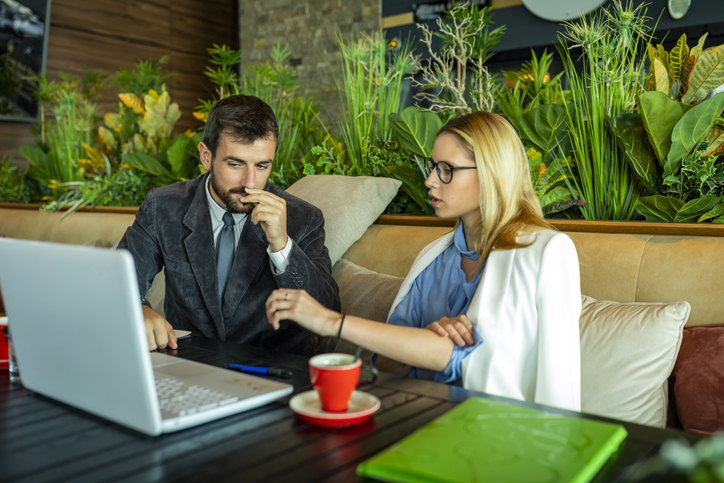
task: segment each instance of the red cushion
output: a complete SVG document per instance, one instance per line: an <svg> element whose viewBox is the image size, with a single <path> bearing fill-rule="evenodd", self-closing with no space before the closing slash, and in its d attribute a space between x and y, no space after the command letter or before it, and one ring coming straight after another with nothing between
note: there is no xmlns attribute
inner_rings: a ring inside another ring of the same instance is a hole
<svg viewBox="0 0 724 483"><path fill-rule="evenodd" d="M724 428L724 326L703 326L684 328L681 348L672 374L674 378L674 394L679 418L684 429L689 432L708 435Z"/></svg>

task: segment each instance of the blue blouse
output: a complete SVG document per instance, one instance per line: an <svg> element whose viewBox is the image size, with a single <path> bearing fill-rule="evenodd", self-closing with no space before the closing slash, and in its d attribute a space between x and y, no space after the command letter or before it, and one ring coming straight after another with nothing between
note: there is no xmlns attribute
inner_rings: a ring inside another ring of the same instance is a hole
<svg viewBox="0 0 724 483"><path fill-rule="evenodd" d="M417 276L410 290L396 308L390 317L388 323L396 325L424 328L444 317L453 317L466 313L482 277L481 269L469 283L466 279L467 275L461 267L462 256L475 260L479 258L477 252L467 250L462 222L454 233L454 242ZM474 328L474 345L462 347L455 345L451 360L443 372L437 373L420 368L412 368L407 376L423 379L432 379L436 382L449 383L459 380L462 375L462 360L483 342L476 328Z"/></svg>

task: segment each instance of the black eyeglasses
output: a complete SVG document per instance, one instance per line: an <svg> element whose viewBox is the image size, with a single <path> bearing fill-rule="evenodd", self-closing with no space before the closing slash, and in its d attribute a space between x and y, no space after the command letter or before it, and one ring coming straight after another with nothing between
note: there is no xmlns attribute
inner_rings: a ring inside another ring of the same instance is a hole
<svg viewBox="0 0 724 483"><path fill-rule="evenodd" d="M442 183L449 184L452 180L454 170L476 169L476 167L465 166L459 167L461 166L454 167L443 161L436 163L430 158L425 158L425 166L428 177L434 168L435 169L438 177Z"/></svg>

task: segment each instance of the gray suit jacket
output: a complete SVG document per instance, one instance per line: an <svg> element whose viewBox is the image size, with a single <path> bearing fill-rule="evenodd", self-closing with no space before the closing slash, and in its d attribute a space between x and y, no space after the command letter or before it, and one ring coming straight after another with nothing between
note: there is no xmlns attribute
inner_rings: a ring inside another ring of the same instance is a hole
<svg viewBox="0 0 724 483"><path fill-rule="evenodd" d="M145 296L156 274L165 266L165 316L174 328L197 331L206 337L217 338L282 351L310 355L319 351L315 336L293 323L284 320L279 331L274 331L268 323L265 311L265 302L270 293L277 288L304 289L324 306L336 311L340 310L338 287L331 274L331 263L325 246L324 219L318 208L270 184L268 191L286 200L287 210L287 233L293 241L286 272L277 275L270 265L265 234L259 225L253 225L248 216L241 234L223 298L218 296L215 248L205 187L207 174L196 179L150 190L136 216L117 247L131 251L136 265L140 293Z"/></svg>

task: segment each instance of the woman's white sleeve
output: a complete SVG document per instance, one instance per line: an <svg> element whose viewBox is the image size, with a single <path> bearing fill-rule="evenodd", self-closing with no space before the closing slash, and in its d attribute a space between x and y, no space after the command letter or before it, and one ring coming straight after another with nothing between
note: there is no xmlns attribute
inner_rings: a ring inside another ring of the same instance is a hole
<svg viewBox="0 0 724 483"><path fill-rule="evenodd" d="M560 232L550 239L543 251L537 280L536 303L538 314L538 352L535 402L548 405L579 411L581 403L581 369L579 321L581 310L580 271L576 249L571 239Z"/></svg>

